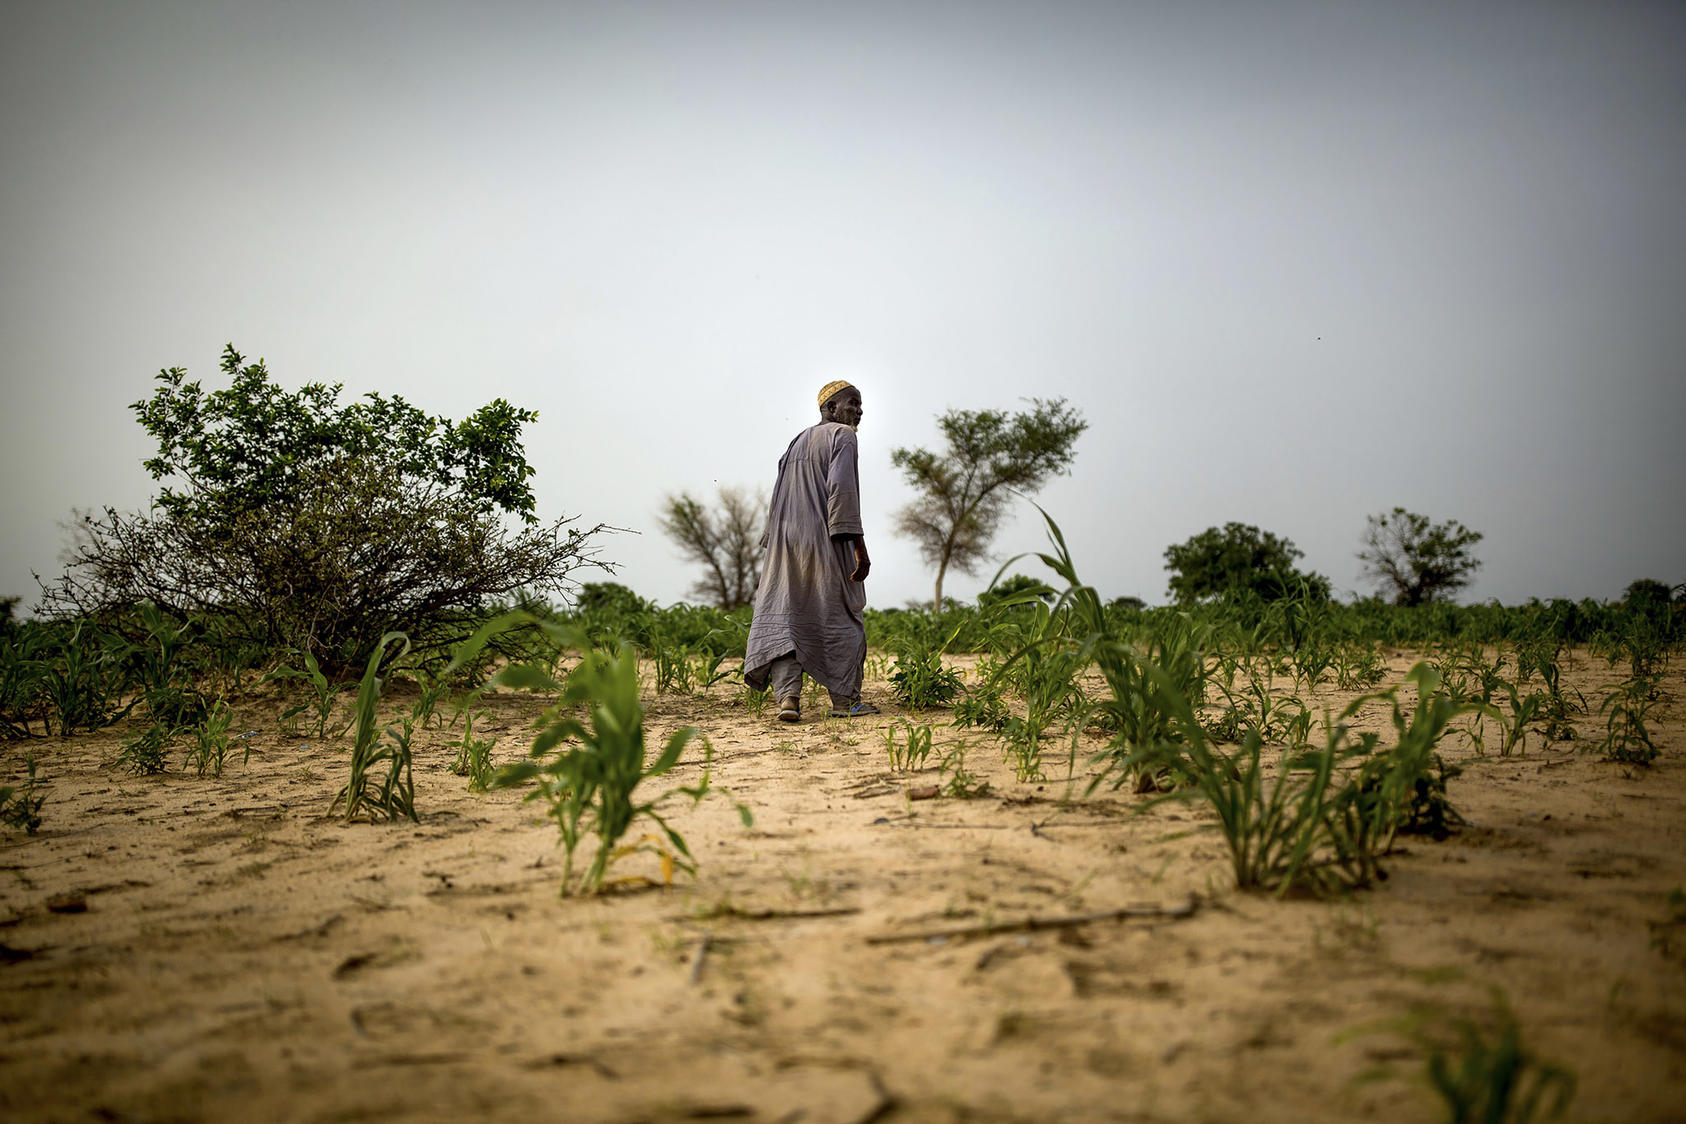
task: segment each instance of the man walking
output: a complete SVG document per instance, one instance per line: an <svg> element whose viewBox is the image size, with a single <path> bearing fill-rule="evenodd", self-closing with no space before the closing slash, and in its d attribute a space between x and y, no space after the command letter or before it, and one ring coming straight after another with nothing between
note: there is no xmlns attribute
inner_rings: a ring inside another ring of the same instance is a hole
<svg viewBox="0 0 1686 1124"><path fill-rule="evenodd" d="M846 381L833 381L819 391L820 422L797 435L781 459L762 545L765 555L744 662L744 681L757 690L772 686L783 722L799 721L803 673L829 690L833 717L854 717L879 713L877 708L859 699L866 647L862 613L865 603L864 580L871 569L860 516L857 429L863 415L860 391Z"/></svg>

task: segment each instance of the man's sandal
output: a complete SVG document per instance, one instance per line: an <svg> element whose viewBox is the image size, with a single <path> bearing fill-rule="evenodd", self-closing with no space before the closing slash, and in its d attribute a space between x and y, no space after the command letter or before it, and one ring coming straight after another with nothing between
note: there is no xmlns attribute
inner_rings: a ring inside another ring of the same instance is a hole
<svg viewBox="0 0 1686 1124"><path fill-rule="evenodd" d="M798 722L800 718L800 700L798 696L780 700L778 718L785 722Z"/></svg>
<svg viewBox="0 0 1686 1124"><path fill-rule="evenodd" d="M845 718L852 718L879 714L880 710L875 706L861 700L855 700L846 707L838 706L833 706L830 712L830 717Z"/></svg>

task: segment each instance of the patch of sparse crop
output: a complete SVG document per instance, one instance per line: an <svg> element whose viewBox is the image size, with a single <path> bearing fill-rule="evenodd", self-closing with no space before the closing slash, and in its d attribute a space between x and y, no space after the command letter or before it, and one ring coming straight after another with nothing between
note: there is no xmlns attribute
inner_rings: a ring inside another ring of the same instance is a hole
<svg viewBox="0 0 1686 1124"><path fill-rule="evenodd" d="M428 675L425 671L418 671L416 678L420 693L412 709L412 716L419 727L424 729L431 725L443 728L446 723L438 708L450 693L452 683L449 677Z"/></svg>
<svg viewBox="0 0 1686 1124"><path fill-rule="evenodd" d="M761 689L757 689L745 684L743 691L744 706L753 714L760 715L764 713L771 700L772 690L770 685Z"/></svg>
<svg viewBox="0 0 1686 1124"><path fill-rule="evenodd" d="M411 724L407 719L399 728L387 727L384 738L378 727L377 711L381 695L381 671L391 645L401 646L391 659L394 663L409 651L409 640L403 633L387 633L370 656L360 684L354 711L354 738L350 756L350 777L330 806L330 814L343 804L348 822L363 814L373 821L395 821L403 817L417 823L410 746Z"/></svg>
<svg viewBox="0 0 1686 1124"><path fill-rule="evenodd" d="M26 738L36 735L31 725L37 720L41 721L42 733L48 732L41 657L48 643L47 631L38 627L13 627L0 634L0 739L6 740Z"/></svg>
<svg viewBox="0 0 1686 1124"><path fill-rule="evenodd" d="M1077 673L1091 667L1102 677L1107 694L1083 706L1083 722L1073 722L1072 755L1074 760L1079 726L1091 721L1114 734L1111 744L1097 759L1103 768L1090 786L1090 792L1104 782L1115 788L1132 781L1140 792L1157 787L1164 778L1154 768L1142 773L1145 760L1131 752L1137 746L1155 745L1177 737L1175 694L1185 710L1191 700L1204 701L1208 679L1205 648L1211 630L1183 612L1161 616L1138 643L1115 633L1097 591L1082 582L1058 524L1043 511L1052 552L1036 556L1067 585L1047 612L1050 625L1008 656L1004 669L1019 661L1059 653L1054 666L1065 673L1069 687Z"/></svg>
<svg viewBox="0 0 1686 1124"><path fill-rule="evenodd" d="M990 644L1005 658L993 667L985 688L999 692L1004 685L1012 688L1025 704L1024 717L1009 716L1000 728L1019 781L1043 780L1042 747L1051 730L1062 726L1070 733L1072 748L1067 761L1074 764L1076 740L1088 715L1087 701L1075 681L1092 660L1091 645L1070 635L1075 618L1063 602L1052 609L1041 600L1045 587L1037 585L998 599L991 604Z"/></svg>
<svg viewBox="0 0 1686 1124"><path fill-rule="evenodd" d="M1263 741L1255 730L1245 732L1239 751L1229 754L1211 745L1187 699L1165 682L1165 697L1179 727L1180 739L1134 747L1124 767L1139 772L1159 771L1187 778L1185 785L1157 795L1141 806L1144 810L1167 800L1204 801L1213 807L1230 853L1237 888L1285 893L1298 888L1322 895L1369 885L1380 876L1380 862L1398 831L1443 828L1457 816L1445 799L1446 766L1434 749L1458 709L1439 690L1438 676L1425 664L1418 664L1406 678L1419 689L1415 710L1408 715L1400 705L1397 688L1353 700L1325 730L1324 748L1286 754L1269 780L1262 759ZM1398 744L1381 750L1379 734L1353 733L1345 721L1375 698L1391 702ZM1156 667L1149 673L1164 682L1166 674Z"/></svg>
<svg viewBox="0 0 1686 1124"><path fill-rule="evenodd" d="M1658 682L1666 666L1670 647L1670 640L1667 629L1650 613L1633 612L1619 626L1595 636L1592 646L1594 652L1605 658L1611 667L1623 662L1629 665L1629 679Z"/></svg>
<svg viewBox="0 0 1686 1124"><path fill-rule="evenodd" d="M1496 707L1492 711L1500 720L1502 732L1500 755L1508 757L1513 751L1521 755L1526 749L1526 736L1529 725L1537 719L1546 696L1538 691L1522 695L1516 683L1506 682L1504 687L1509 705L1508 713Z"/></svg>
<svg viewBox="0 0 1686 1124"><path fill-rule="evenodd" d="M590 647L589 639L577 630L517 613L489 622L460 647L454 663L466 661L492 636L511 627L534 622L562 645L584 649L583 657L560 683L544 667L518 663L502 669L490 684L556 694L555 702L545 710L527 760L501 766L493 776L492 787L508 787L537 782L527 799L541 802L557 826L564 853L561 893L597 893L612 863L635 853L654 853L660 860L663 884L671 881L676 871L695 873L695 861L680 833L667 821L660 807L669 797L680 794L698 802L711 791L708 764L713 751L698 729L687 727L674 731L655 761L647 765L637 650L624 642L612 651ZM673 771L688 743L701 740L704 748L703 772L695 785L677 787L647 799L635 794L643 783ZM574 860L579 847L590 837L597 843L585 873L575 882ZM631 844L620 842L640 820L649 820L661 833L645 833ZM753 821L747 806L737 805L746 826Z"/></svg>
<svg viewBox="0 0 1686 1124"><path fill-rule="evenodd" d="M142 602L135 611L144 636L141 640L124 645L122 657L153 721L175 728L200 725L208 715L211 704L192 682L185 658L191 640L197 631L195 621L176 622L150 602Z"/></svg>
<svg viewBox="0 0 1686 1124"><path fill-rule="evenodd" d="M123 640L101 630L88 620L79 620L59 628L61 643L45 647L37 666L37 690L47 705L47 713L57 718L59 736L67 738L79 730L92 731L111 723L120 715L119 702L125 688L120 657Z"/></svg>
<svg viewBox="0 0 1686 1124"><path fill-rule="evenodd" d="M1296 684L1308 691L1315 690L1317 686L1328 674L1336 661L1336 651L1332 648L1314 644L1307 644L1294 652L1293 663Z"/></svg>
<svg viewBox="0 0 1686 1124"><path fill-rule="evenodd" d="M1308 744L1313 718L1312 711L1298 695L1278 695L1274 693L1272 671L1267 667L1263 677L1249 675L1246 687L1240 691L1223 688L1227 703L1218 717L1205 723L1207 731L1221 741L1238 741L1237 734L1254 733L1265 744L1283 743L1295 747Z"/></svg>
<svg viewBox="0 0 1686 1124"><path fill-rule="evenodd" d="M657 693L688 695L694 693L697 685L696 668L690 649L666 636L659 633L652 637L652 646L647 653L653 664L654 674L654 687Z"/></svg>
<svg viewBox="0 0 1686 1124"><path fill-rule="evenodd" d="M1386 674L1380 654L1370 644L1347 644L1337 649L1333 663L1337 687L1343 690L1363 689L1380 683Z"/></svg>

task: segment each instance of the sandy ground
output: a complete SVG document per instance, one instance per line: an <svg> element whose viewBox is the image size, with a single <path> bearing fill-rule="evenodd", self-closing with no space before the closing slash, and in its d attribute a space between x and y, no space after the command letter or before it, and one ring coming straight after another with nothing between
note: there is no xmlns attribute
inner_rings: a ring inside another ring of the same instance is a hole
<svg viewBox="0 0 1686 1124"><path fill-rule="evenodd" d="M281 735L275 699L250 699L234 729L256 731L248 765L235 758L222 778L130 776L111 764L125 730L35 744L49 794L39 835L0 834L0 1112L6 1120L561 1120L579 1121L1436 1120L1442 1110L1421 1081L1422 1056L1403 1036L1376 1028L1424 1003L1471 1016L1491 1011L1493 987L1509 996L1529 1048L1579 1075L1572 1120L1624 1122L1686 1119L1686 924L1671 920L1668 892L1686 884L1686 681L1672 671L1656 728L1662 757L1652 769L1625 767L1534 739L1524 756L1476 758L1460 737L1445 748L1467 767L1450 792L1470 825L1448 840L1403 839L1380 886L1331 902L1235 893L1220 840L1195 806L1164 805L1133 815L1145 798L1122 792L1072 800L1057 751L1049 782L1017 783L994 741L968 732L968 766L993 787L980 799L908 799L937 773L891 774L882 732L898 715L881 682L868 685L884 716L782 725L730 692L650 699L650 734L696 723L715 747L714 780L755 810L747 830L724 795L673 812L701 865L695 880L562 900L555 832L517 792L470 793L434 730L415 761L420 824L345 824L328 810L345 777L345 740ZM502 761L524 754L535 701L508 698L489 719ZM1134 906L1171 912L1003 933L1003 926ZM1596 705L1610 672L1583 654L1571 678ZM938 751L959 737L941 712L907 717L934 724ZM22 776L23 745L0 746L7 784ZM615 870L657 876L656 859L639 854ZM696 780L699 754L689 753L679 779Z"/></svg>

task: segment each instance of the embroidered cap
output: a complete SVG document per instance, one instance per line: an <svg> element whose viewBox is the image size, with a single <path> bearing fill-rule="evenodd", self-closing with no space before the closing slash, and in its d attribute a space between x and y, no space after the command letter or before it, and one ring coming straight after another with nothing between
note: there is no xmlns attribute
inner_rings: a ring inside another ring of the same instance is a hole
<svg viewBox="0 0 1686 1124"><path fill-rule="evenodd" d="M821 408L833 397L845 389L856 389L852 383L846 380L835 380L826 384L819 392L818 403Z"/></svg>

